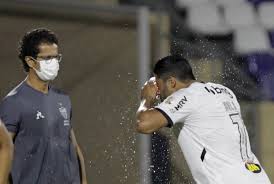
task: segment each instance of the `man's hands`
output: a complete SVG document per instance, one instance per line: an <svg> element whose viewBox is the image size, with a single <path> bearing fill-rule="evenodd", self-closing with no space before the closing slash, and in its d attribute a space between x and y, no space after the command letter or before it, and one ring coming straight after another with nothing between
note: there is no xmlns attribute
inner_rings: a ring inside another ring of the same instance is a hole
<svg viewBox="0 0 274 184"><path fill-rule="evenodd" d="M152 107L155 103L157 99L158 94L158 88L156 84L155 77L151 77L150 80L145 83L141 91L141 102L136 114L136 128L137 132L145 134L149 134L154 132L158 130L163 127L167 126L168 122L166 118L157 110Z"/></svg>
<svg viewBox="0 0 274 184"><path fill-rule="evenodd" d="M149 79L144 85L141 90L141 100L145 100L151 104L153 104L157 99L158 89L156 83L155 77L153 77Z"/></svg>

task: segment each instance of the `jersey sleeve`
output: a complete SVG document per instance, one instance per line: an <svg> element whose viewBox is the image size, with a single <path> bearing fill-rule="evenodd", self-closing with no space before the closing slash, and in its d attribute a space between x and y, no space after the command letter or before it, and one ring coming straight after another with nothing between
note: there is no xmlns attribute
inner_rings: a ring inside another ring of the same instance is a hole
<svg viewBox="0 0 274 184"><path fill-rule="evenodd" d="M20 105L16 100L14 97L6 97L8 98L4 98L4 99L0 104L0 118L5 125L8 130L8 131L16 133L18 130L19 125L20 121Z"/></svg>
<svg viewBox="0 0 274 184"><path fill-rule="evenodd" d="M182 123L184 123L185 119L188 117L192 110L191 97L188 95L182 94L184 93L178 94L176 91L175 94L173 94L165 99L164 101L154 108L164 115L165 117L168 121L168 127L172 127L175 124L179 122Z"/></svg>

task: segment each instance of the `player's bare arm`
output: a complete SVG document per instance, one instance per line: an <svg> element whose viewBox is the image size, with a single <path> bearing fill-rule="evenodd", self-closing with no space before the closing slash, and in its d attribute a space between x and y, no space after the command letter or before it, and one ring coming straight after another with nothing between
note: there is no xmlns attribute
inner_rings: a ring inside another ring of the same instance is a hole
<svg viewBox="0 0 274 184"><path fill-rule="evenodd" d="M9 134L12 140L13 141L15 137L15 133L13 132L9 132Z"/></svg>
<svg viewBox="0 0 274 184"><path fill-rule="evenodd" d="M79 162L81 175L81 183L83 184L87 184L87 180L85 167L84 158L83 154L77 142L73 129L71 129L71 133L70 134L72 143L74 147L75 147Z"/></svg>
<svg viewBox="0 0 274 184"><path fill-rule="evenodd" d="M141 91L141 101L140 105L136 114L137 119L136 128L139 133L149 134L154 132L168 125L168 122L166 118L157 110L153 108L153 107L155 103L158 89L154 80L149 80L151 81L146 82L144 86Z"/></svg>
<svg viewBox="0 0 274 184"><path fill-rule="evenodd" d="M5 127L0 120L0 184L7 184L8 182L8 178L11 168L12 161L13 155L13 144L8 132Z"/></svg>

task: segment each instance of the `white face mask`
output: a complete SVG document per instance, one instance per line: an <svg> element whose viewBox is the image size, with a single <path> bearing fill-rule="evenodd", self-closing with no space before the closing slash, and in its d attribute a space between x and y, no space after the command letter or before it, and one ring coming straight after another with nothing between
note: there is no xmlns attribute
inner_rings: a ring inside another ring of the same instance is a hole
<svg viewBox="0 0 274 184"><path fill-rule="evenodd" d="M42 60L38 62L40 65L40 71L35 69L34 67L34 69L39 78L44 81L49 81L53 80L57 77L59 69L59 63L58 59L54 58L52 59L46 60Z"/></svg>

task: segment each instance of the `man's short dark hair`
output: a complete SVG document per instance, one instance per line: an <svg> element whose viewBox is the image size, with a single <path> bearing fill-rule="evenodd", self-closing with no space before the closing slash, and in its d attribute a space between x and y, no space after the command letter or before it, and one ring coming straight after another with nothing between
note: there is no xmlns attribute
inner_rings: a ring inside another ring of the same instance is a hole
<svg viewBox="0 0 274 184"><path fill-rule="evenodd" d="M161 59L155 64L154 71L153 71L157 76L158 77L164 80L168 79L170 77L174 77L181 81L195 80L194 74L193 73L192 68L188 61L184 58L180 56L174 55L176 56L168 56Z"/></svg>
<svg viewBox="0 0 274 184"><path fill-rule="evenodd" d="M58 39L54 32L44 28L37 28L39 29L30 30L32 31L26 33L23 37L19 43L19 49L18 47L19 53L18 58L22 61L24 68L26 72L29 72L29 67L26 62L25 59L26 56L31 56L34 58L36 58L38 53L39 53L39 45L42 43L57 44L58 46Z"/></svg>

